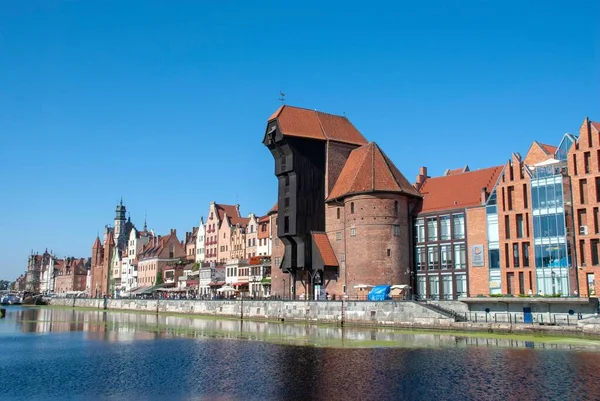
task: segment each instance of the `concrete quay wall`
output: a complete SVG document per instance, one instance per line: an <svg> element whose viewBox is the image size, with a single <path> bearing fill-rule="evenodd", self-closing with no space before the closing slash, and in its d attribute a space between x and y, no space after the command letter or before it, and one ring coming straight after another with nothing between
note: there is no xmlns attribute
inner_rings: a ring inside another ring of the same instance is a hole
<svg viewBox="0 0 600 401"><path fill-rule="evenodd" d="M390 302L316 301L306 301L214 300L172 300L106 299L85 299L51 298L50 305L55 306L78 307L100 309L135 311L157 313L172 313L233 318L304 321L314 323L341 323L389 326L409 326L414 327L447 326L454 320L442 314L424 307L413 301Z"/></svg>

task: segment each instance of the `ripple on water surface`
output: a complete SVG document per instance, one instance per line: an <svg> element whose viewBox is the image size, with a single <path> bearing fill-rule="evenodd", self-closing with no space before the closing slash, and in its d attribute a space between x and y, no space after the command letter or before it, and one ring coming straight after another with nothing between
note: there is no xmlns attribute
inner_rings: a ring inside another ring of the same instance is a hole
<svg viewBox="0 0 600 401"><path fill-rule="evenodd" d="M0 399L54 400L73 399L100 399L131 400L162 399L325 400L378 399L413 400L485 400L508 399L531 400L595 400L600 392L595 375L600 369L600 353L584 350L540 348L538 344L516 342L520 347L495 346L506 344L496 339L468 339L451 335L407 334L406 347L364 347L370 340L376 344L393 342L398 333L392 330L344 330L343 335L360 344L362 348L300 346L296 343L339 344L346 340L335 327L320 329L312 326L195 319L137 314L91 312L51 309L11 309L7 318L0 325L2 379L0 383ZM300 338L295 344L289 337ZM263 338L270 341L247 341Z"/></svg>

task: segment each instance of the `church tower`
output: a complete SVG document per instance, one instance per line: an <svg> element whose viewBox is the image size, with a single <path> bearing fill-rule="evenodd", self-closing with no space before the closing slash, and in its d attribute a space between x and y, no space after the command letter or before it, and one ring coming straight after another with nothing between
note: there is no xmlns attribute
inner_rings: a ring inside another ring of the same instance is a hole
<svg viewBox="0 0 600 401"><path fill-rule="evenodd" d="M127 239L126 220L126 208L123 204L122 198L119 205L116 208L116 214L114 224L114 239L117 245L122 249L126 243Z"/></svg>

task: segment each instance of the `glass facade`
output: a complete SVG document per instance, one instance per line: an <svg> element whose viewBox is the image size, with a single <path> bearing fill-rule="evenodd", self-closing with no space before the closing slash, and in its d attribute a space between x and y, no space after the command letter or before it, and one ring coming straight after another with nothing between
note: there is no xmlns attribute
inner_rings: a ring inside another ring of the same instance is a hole
<svg viewBox="0 0 600 401"><path fill-rule="evenodd" d="M569 278L569 270L571 266L571 261L566 233L563 185L563 163L556 163L551 165L535 168L531 181L531 191L533 222L534 247L537 289L540 294L549 295L570 295Z"/></svg>
<svg viewBox="0 0 600 401"><path fill-rule="evenodd" d="M452 213L450 214L431 215L415 219L414 227L415 239L415 264L414 268L417 276L415 285L417 293L420 297L434 299L453 299L459 296L466 296L467 292L466 274L467 264L467 259L465 239L465 213Z"/></svg>
<svg viewBox="0 0 600 401"><path fill-rule="evenodd" d="M488 242L488 257L489 279L489 288L490 294L500 294L501 292L500 254L498 218L497 199L497 193L495 188L490 195L487 202L486 207L487 234Z"/></svg>

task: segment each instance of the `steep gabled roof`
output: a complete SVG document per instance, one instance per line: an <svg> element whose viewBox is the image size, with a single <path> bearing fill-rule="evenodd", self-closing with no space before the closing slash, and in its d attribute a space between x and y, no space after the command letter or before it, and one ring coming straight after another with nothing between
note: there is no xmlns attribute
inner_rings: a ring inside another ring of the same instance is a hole
<svg viewBox="0 0 600 401"><path fill-rule="evenodd" d="M268 215L270 215L278 212L278 203L275 203L273 207L271 208L267 214Z"/></svg>
<svg viewBox="0 0 600 401"><path fill-rule="evenodd" d="M240 217L238 210L238 207L235 205L233 205L215 204L215 209L217 210L218 216L220 221L222 221L226 213L230 218L235 217Z"/></svg>
<svg viewBox="0 0 600 401"><path fill-rule="evenodd" d="M285 136L301 137L319 140L329 140L358 145L363 145L368 142L346 117L297 107L284 105L279 108L275 113L270 116L268 122L276 119L280 132Z"/></svg>
<svg viewBox="0 0 600 401"><path fill-rule="evenodd" d="M109 245L115 245L114 236L112 231L110 231L107 236L106 244Z"/></svg>
<svg viewBox="0 0 600 401"><path fill-rule="evenodd" d="M592 126L594 126L599 132L600 130L600 123L591 121Z"/></svg>
<svg viewBox="0 0 600 401"><path fill-rule="evenodd" d="M245 228L248 224L250 220L250 218L238 217L230 217L230 221L232 226L235 226L239 224L242 228Z"/></svg>
<svg viewBox="0 0 600 401"><path fill-rule="evenodd" d="M557 147L556 146L545 144L537 142L538 144L546 153L547 154L551 156L552 154L553 156L557 149Z"/></svg>
<svg viewBox="0 0 600 401"><path fill-rule="evenodd" d="M352 151L337 180L327 200L332 200L342 198L353 194L379 192L385 192L400 193L416 197L420 197L419 193L408 181L379 147L376 143L369 143Z"/></svg>
<svg viewBox="0 0 600 401"><path fill-rule="evenodd" d="M465 208L481 205L481 199L482 189L485 188L488 194L492 191L503 169L503 165L467 172L460 174L427 178L421 187L420 192L423 196L423 200L421 212L427 212Z"/></svg>
<svg viewBox="0 0 600 401"><path fill-rule="evenodd" d="M335 267L339 266L338 262L328 237L326 233L320 232L311 232L312 238L321 257L323 261L325 266Z"/></svg>
<svg viewBox="0 0 600 401"><path fill-rule="evenodd" d="M97 236L93 246L92 249L100 249L102 246L100 241L99 236Z"/></svg>

